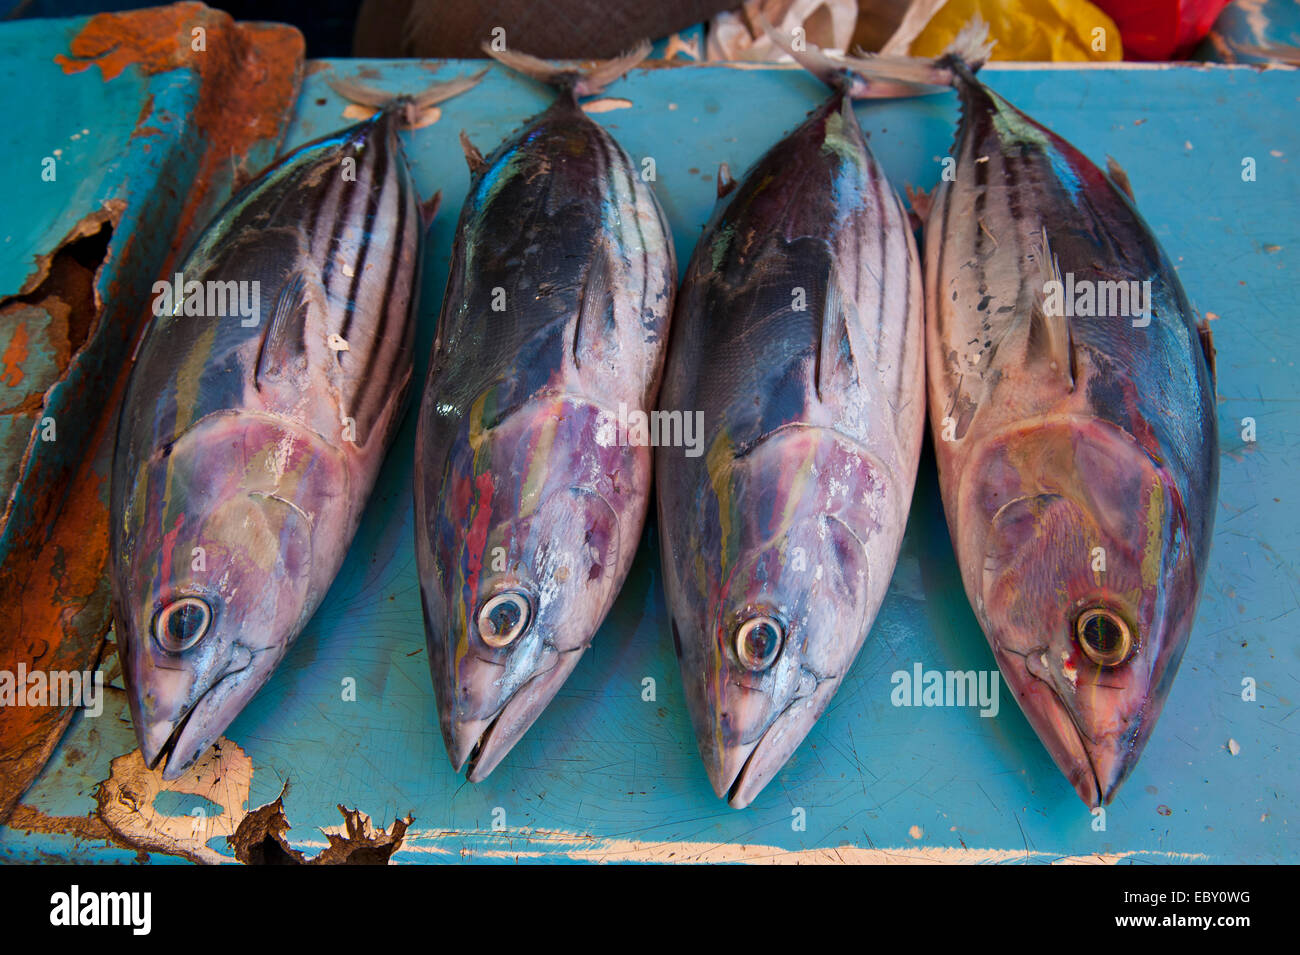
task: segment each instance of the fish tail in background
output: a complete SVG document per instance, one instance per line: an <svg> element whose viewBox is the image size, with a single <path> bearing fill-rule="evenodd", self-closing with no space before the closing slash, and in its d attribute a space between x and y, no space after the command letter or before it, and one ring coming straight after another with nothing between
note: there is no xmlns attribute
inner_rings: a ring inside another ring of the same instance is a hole
<svg viewBox="0 0 1300 955"><path fill-rule="evenodd" d="M631 50L617 57L600 62L586 71L555 64L517 51L496 50L488 43L483 44L483 50L507 68L563 92L570 92L578 99L597 94L642 62L651 52L652 46L649 41L644 41Z"/></svg>
<svg viewBox="0 0 1300 955"><path fill-rule="evenodd" d="M332 77L328 82L331 88L342 97L356 104L383 111L401 112L401 124L408 128L418 125L422 114L434 106L467 91L477 85L489 71L485 68L474 74L435 83L417 93L407 94L395 94L351 80Z"/></svg>
<svg viewBox="0 0 1300 955"><path fill-rule="evenodd" d="M895 98L930 94L942 88L958 85L961 80L972 78L988 59L994 44L988 37L988 25L978 15L962 30L943 54L932 61L902 55L880 54L832 58L811 45L805 50L798 50L761 15L760 22L772 40L805 69L833 88L845 87L853 99Z"/></svg>

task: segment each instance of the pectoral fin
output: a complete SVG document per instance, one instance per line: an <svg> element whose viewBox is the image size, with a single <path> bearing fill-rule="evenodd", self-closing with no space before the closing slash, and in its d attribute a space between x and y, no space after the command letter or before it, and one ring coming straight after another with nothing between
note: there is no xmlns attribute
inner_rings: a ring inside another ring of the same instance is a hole
<svg viewBox="0 0 1300 955"><path fill-rule="evenodd" d="M259 390L264 379L268 376L276 376L292 361L305 354L304 323L301 313L306 304L305 291L306 287L304 273L296 271L287 277L276 298L271 319L264 329L255 369L255 385Z"/></svg>

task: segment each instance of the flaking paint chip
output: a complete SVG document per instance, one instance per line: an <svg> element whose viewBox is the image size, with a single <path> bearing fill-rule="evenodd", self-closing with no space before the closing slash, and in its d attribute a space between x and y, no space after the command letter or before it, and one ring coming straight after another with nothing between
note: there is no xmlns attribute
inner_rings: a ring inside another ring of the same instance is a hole
<svg viewBox="0 0 1300 955"><path fill-rule="evenodd" d="M1227 744L1227 748L1230 754L1234 756L1238 755L1241 750L1240 744L1234 739L1230 738Z"/></svg>
<svg viewBox="0 0 1300 955"><path fill-rule="evenodd" d="M590 114L597 113L603 113L618 109L629 108L633 105L630 100L623 98L603 98L601 99L592 101L582 105L582 110L586 113Z"/></svg>
<svg viewBox="0 0 1300 955"><path fill-rule="evenodd" d="M342 351L348 351L349 347L348 342L339 335L335 333L328 335L327 342L330 349L337 352Z"/></svg>

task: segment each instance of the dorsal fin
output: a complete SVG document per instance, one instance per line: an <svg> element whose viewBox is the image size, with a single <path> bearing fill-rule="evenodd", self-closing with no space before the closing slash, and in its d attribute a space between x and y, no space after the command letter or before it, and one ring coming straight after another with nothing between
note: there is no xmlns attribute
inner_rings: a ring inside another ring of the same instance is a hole
<svg viewBox="0 0 1300 955"><path fill-rule="evenodd" d="M1042 227L1040 247L1033 252L1037 260L1039 279L1035 292L1026 343L1027 359L1045 362L1052 371L1063 379L1072 392L1075 386L1074 364L1072 335L1068 319L1063 308L1064 284L1058 261L1051 249L1046 227Z"/></svg>
<svg viewBox="0 0 1300 955"><path fill-rule="evenodd" d="M613 319L613 303L610 276L610 264L607 252L602 248L598 248L593 255L582 291L582 296L573 336L573 358L575 367L581 368L593 353L599 354L605 334Z"/></svg>
<svg viewBox="0 0 1300 955"><path fill-rule="evenodd" d="M466 132L462 129L459 135L460 142L471 176L477 175L487 164L481 152L470 140Z"/></svg>
<svg viewBox="0 0 1300 955"><path fill-rule="evenodd" d="M1107 155L1107 172L1111 180L1128 196L1131 201L1136 201L1129 178L1126 172L1114 158Z"/></svg>
<svg viewBox="0 0 1300 955"><path fill-rule="evenodd" d="M254 386L259 390L264 377L276 374L292 359L305 354L304 325L297 317L305 302L305 276L299 269L289 275L276 297L271 319L264 329L255 368Z"/></svg>
<svg viewBox="0 0 1300 955"><path fill-rule="evenodd" d="M717 172L717 199L723 198L732 192L737 185L736 181L732 176L728 164L724 162L719 165Z"/></svg>

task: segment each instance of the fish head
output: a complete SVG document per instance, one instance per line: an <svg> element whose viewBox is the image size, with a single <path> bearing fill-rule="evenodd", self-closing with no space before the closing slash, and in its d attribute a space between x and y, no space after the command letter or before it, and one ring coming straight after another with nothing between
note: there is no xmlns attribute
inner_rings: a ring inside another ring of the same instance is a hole
<svg viewBox="0 0 1300 955"><path fill-rule="evenodd" d="M867 551L859 532L864 520L850 502L872 500L881 487L878 470L865 458L806 429L755 452L737 472L731 491L740 521L731 544L724 540L724 549L735 556L716 561L689 559L707 579L704 616L698 621L674 620L674 637L701 755L715 792L736 808L747 807L790 758L826 708L857 653L874 614ZM818 477L808 486L790 479L801 461L816 461ZM681 627L691 627L704 639L701 650L693 633L685 645Z"/></svg>
<svg viewBox="0 0 1300 955"><path fill-rule="evenodd" d="M986 526L976 605L1003 672L1031 724L1084 802L1093 807L1108 803L1137 760L1166 698L1189 634L1199 584L1191 552L1187 517L1169 476L1131 436L1101 420L1077 418L1005 433L984 445L971 472L977 479L964 487L962 507L975 509Z"/></svg>
<svg viewBox="0 0 1300 955"><path fill-rule="evenodd" d="M595 443L601 415L591 405L567 399L547 399L522 408L486 432L458 444L451 463L452 478L442 483L430 545L421 545L421 562L436 552L433 567L421 571L426 628L442 733L452 765L475 783L487 777L544 710L578 662L613 603L636 546L643 521L650 466L648 448Z"/></svg>
<svg viewBox="0 0 1300 955"><path fill-rule="evenodd" d="M244 415L213 415L149 457L126 512L127 527L114 556L114 599L119 641L133 719L146 765L163 764L163 779L176 779L220 736L266 680L312 612L313 521L301 505L304 495L337 494L347 478L335 456L318 453L313 440L268 419ZM318 518L343 522L327 503Z"/></svg>

